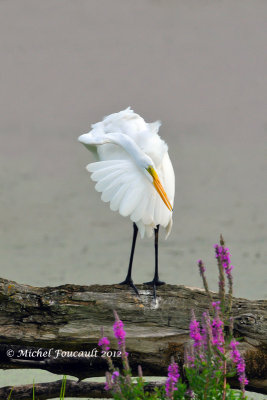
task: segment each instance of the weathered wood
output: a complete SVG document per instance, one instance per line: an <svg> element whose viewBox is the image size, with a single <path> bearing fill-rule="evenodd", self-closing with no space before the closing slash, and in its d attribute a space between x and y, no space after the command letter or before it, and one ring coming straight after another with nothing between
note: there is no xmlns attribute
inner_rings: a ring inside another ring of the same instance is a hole
<svg viewBox="0 0 267 400"><path fill-rule="evenodd" d="M39 400L44 400L56 398L59 398L60 393L62 385L62 380L57 380L59 381L44 383L40 383L34 384L34 389L32 384L18 386L12 387L13 386L8 386L0 388L0 399L7 399L10 393L12 393L11 400L33 400L33 389L35 397ZM76 382L72 380L67 380L65 388L65 397L73 397L80 398L84 397L99 398L110 398L111 396L104 388L105 383L89 382Z"/></svg>
<svg viewBox="0 0 267 400"><path fill-rule="evenodd" d="M0 399L8 399L9 394L12 393L11 398L13 400L33 400L33 389L35 397L39 400L44 400L56 398L59 398L60 393L62 384L62 380L58 380L58 381L46 383L40 383L34 384L34 390L32 384L18 386L12 387L13 386L8 386L0 388ZM66 380L66 387L65 396L72 397L80 398L84 397L99 398L109 398L111 397L108 392L104 390L104 383L90 382L76 382L72 380Z"/></svg>
<svg viewBox="0 0 267 400"><path fill-rule="evenodd" d="M12 400L33 400L33 390L35 397L39 400L46 400L55 398L59 398L62 385L62 380L58 380L53 382L39 383L35 383L33 388L33 384L14 386L7 386L0 388L0 399L8 399L10 394ZM93 382L84 382L80 381L76 382L72 380L66 380L65 393L65 397L86 398L84 397L97 398L110 398L112 397L111 393L105 390L105 383ZM145 392L151 393L157 388L163 387L164 382L154 382L145 383ZM239 388L235 381L232 386L234 388ZM266 393L265 389L262 393Z"/></svg>
<svg viewBox="0 0 267 400"><path fill-rule="evenodd" d="M117 311L120 317L124 321L127 333L127 350L130 355L130 363L134 370L138 364L142 365L145 375L161 375L165 373L171 354L182 358L184 345L188 338L188 329L193 308L199 318L208 307L208 300L204 290L188 288L183 286L167 285L160 287L157 292L157 304L153 299L153 293L147 286L139 285L140 299L127 287L115 285L97 285L87 286L69 285L39 288L0 279L0 334L1 368L42 368L57 373L71 374L82 379L89 376L101 376L106 369L105 361L99 357L56 357L25 357L8 357L5 350L12 345L22 348L26 346L37 348L91 351L96 348L102 325L106 336L112 339L112 326L114 321L113 310ZM235 298L233 302L234 331L235 336L244 338L241 348L246 360L248 377L258 380L258 387L262 385L266 390L267 362L267 300L250 300ZM116 349L116 341L111 339L112 349ZM120 361L115 358L115 363Z"/></svg>
<svg viewBox="0 0 267 400"><path fill-rule="evenodd" d="M91 382L76 382L72 380L67 380L65 388L65 398L68 397L85 398L83 397L98 398L110 398L112 397L110 393L104 389L105 383ZM60 393L62 385L62 380L57 380L59 381L44 383L38 383L34 385L34 393L35 397L39 400L46 400L55 398L59 398ZM30 385L24 385L12 387L10 386L0 388L0 399L7 399L12 390L11 400L33 400L33 384ZM150 382L145 385L145 392L153 392L156 387L160 387L163 383L155 382Z"/></svg>

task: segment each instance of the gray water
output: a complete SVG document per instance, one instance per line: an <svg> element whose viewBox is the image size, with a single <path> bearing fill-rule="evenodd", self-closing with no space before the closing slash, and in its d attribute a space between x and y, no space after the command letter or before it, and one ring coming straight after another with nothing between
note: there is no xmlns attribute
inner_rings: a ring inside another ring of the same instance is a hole
<svg viewBox="0 0 267 400"><path fill-rule="evenodd" d="M93 157L77 141L77 136L89 130L90 124L99 120L105 115L131 106L148 121L162 120L161 136L167 141L176 176L176 194L173 231L168 240L162 235L160 245L160 277L169 283L202 286L195 262L201 257L206 264L211 288L216 289L217 279L213 248L222 232L232 254L236 295L252 299L267 298L266 258L266 206L267 194L266 181L267 161L266 72L267 68L266 29L267 2L260 0L221 0L137 0L133 2L125 0L102 1L40 0L2 1L0 5L1 102L0 143L0 276L23 283L42 286L69 283L83 284L120 282L126 273L132 230L129 220L113 212L101 201L84 167ZM153 242L146 239L138 242L134 267L134 279L137 284L151 279L153 274ZM36 371L1 372L1 384L12 384L17 377L38 381Z"/></svg>

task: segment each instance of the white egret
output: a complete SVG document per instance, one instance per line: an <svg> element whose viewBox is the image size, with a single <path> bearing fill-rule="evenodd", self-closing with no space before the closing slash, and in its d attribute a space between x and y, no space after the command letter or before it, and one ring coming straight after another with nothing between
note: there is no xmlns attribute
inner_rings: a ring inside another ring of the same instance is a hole
<svg viewBox="0 0 267 400"><path fill-rule="evenodd" d="M133 224L133 238L127 277L121 284L126 284L132 287L138 295L138 291L132 280L132 266L137 235L139 230L141 237L155 235L154 243L155 247L155 268L153 281L145 283L154 287L154 297L156 292L156 286L164 284L159 278L158 267L158 234L160 225L165 228L167 239L172 227L172 215L175 187L175 180L173 168L169 157L167 144L161 139L158 133L161 123L157 121L153 123L148 123L131 109L127 109L107 116L100 122L93 124L90 132L79 136L78 140L94 153L98 161L87 165L87 170L92 173L91 178L96 182L95 189L102 193L101 198L104 202L109 202L111 210L117 211L123 216L129 216Z"/></svg>

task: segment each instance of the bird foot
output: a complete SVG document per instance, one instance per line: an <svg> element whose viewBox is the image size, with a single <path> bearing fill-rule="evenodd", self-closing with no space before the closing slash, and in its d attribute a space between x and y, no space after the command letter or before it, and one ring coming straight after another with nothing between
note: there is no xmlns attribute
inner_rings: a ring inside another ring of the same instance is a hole
<svg viewBox="0 0 267 400"><path fill-rule="evenodd" d="M159 279L156 279L152 280L153 281L143 283L144 285L155 286L153 287L157 286L160 286L165 284L165 282L159 280Z"/></svg>
<svg viewBox="0 0 267 400"><path fill-rule="evenodd" d="M126 278L125 280L119 283L119 285L127 285L131 287L138 296L140 296L138 290L134 284L132 279L130 278L131 279Z"/></svg>

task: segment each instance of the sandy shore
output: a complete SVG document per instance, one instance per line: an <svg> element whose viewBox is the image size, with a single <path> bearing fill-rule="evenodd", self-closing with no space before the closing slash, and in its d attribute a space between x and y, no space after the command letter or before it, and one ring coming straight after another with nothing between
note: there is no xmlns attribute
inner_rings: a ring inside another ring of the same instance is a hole
<svg viewBox="0 0 267 400"><path fill-rule="evenodd" d="M1 260L0 275L5 278L36 285L54 285L66 283L114 283L123 280L127 268L132 230L129 221L110 211L107 205L101 202L84 167L93 158L77 141L78 135L89 130L90 124L99 120L103 115L118 111L130 105L148 121L162 120L161 134L168 144L176 175L176 195L173 232L166 243L163 234L160 246L161 278L170 283L201 286L195 261L201 258L206 262L211 288L216 288L217 274L212 247L222 232L232 253L236 295L251 298L267 298L266 258L266 202L267 198L266 175L267 144L266 93L266 21L267 3L260 0L214 1L128 1L118 0L100 2L96 0L74 2L70 0L45 1L0 1L1 104L0 143L0 248ZM133 277L137 283L150 279L153 274L153 242L141 239L137 246Z"/></svg>

